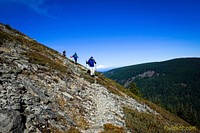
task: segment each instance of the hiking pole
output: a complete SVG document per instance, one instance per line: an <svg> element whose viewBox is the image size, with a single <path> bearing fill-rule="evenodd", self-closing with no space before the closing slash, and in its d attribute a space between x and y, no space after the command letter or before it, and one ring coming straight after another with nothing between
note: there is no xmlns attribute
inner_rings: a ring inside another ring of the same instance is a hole
<svg viewBox="0 0 200 133"><path fill-rule="evenodd" d="M96 69L97 71L96 65L95 63L94 75L95 75Z"/></svg>
<svg viewBox="0 0 200 133"><path fill-rule="evenodd" d="M86 74L88 72L88 68L87 61L86 59Z"/></svg>
<svg viewBox="0 0 200 133"><path fill-rule="evenodd" d="M94 73L95 85L96 83L96 78L95 73L96 69L96 65L95 63Z"/></svg>

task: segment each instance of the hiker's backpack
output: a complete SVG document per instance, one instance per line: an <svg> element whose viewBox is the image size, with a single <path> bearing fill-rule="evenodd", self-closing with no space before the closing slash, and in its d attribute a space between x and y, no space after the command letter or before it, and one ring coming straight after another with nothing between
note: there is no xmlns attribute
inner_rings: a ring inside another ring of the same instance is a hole
<svg viewBox="0 0 200 133"><path fill-rule="evenodd" d="M86 63L91 67L94 67L95 60L93 59L88 59L90 60Z"/></svg>

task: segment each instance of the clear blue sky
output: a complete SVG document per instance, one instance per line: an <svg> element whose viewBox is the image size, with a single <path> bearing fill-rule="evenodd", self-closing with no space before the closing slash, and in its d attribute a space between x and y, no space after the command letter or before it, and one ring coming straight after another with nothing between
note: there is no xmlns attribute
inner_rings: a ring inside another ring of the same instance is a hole
<svg viewBox="0 0 200 133"><path fill-rule="evenodd" d="M162 61L175 58L188 57L200 57L200 0L0 0L0 22L9 25L35 39L39 42L60 52L66 49L68 58L75 52L77 52L79 56L79 63L85 65L85 61L91 56L95 58L98 64L98 67L117 67L149 62Z"/></svg>

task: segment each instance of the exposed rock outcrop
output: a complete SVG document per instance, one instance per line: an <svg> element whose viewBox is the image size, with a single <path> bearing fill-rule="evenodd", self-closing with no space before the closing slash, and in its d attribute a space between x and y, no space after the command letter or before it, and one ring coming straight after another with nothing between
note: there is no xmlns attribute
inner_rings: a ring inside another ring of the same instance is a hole
<svg viewBox="0 0 200 133"><path fill-rule="evenodd" d="M147 71L141 74L139 74L131 78L130 78L125 82L124 87L128 87L132 81L133 82L136 78L150 78L156 76L158 76L160 74L155 72L155 71L150 70L148 71Z"/></svg>

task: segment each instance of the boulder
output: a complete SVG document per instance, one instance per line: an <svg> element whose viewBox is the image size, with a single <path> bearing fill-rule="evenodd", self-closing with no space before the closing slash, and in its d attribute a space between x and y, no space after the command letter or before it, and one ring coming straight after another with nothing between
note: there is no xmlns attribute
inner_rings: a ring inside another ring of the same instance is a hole
<svg viewBox="0 0 200 133"><path fill-rule="evenodd" d="M19 111L9 110L0 110L0 132L5 133L23 133L25 126L26 117L21 114L20 113Z"/></svg>

